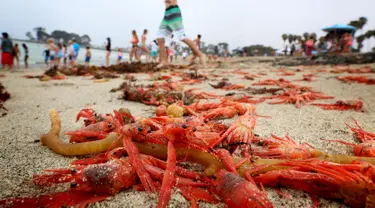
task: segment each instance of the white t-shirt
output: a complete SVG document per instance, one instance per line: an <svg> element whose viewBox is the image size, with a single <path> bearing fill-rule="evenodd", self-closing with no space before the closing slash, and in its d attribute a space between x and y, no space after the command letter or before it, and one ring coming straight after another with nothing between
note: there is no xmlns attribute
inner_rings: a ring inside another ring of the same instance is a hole
<svg viewBox="0 0 375 208"><path fill-rule="evenodd" d="M71 55L75 55L75 49L73 45L73 43L70 47L69 45L69 50L68 54Z"/></svg>
<svg viewBox="0 0 375 208"><path fill-rule="evenodd" d="M182 54L183 57L187 57L187 52L185 50Z"/></svg>
<svg viewBox="0 0 375 208"><path fill-rule="evenodd" d="M152 42L151 47L151 51L157 52L158 50L158 45L154 42Z"/></svg>

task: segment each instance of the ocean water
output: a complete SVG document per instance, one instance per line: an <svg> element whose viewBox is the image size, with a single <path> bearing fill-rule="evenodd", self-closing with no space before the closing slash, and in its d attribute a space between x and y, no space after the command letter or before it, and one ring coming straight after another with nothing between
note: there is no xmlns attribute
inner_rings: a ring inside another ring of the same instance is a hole
<svg viewBox="0 0 375 208"><path fill-rule="evenodd" d="M45 44L17 41L13 41L13 44L18 44L21 52L20 57L20 65L23 66L24 56L24 51L22 47L23 42L24 43L28 46L29 50L29 65L32 67L37 67L43 65L44 65L44 57L43 53L45 49L46 49ZM102 50L91 49L92 57L91 56L90 64L95 65L102 66L100 65L105 65L105 59L106 51ZM84 64L86 49L85 47L81 47L77 61L78 64ZM117 51L112 51L112 52L110 56L110 64L116 64L117 56ZM125 61L129 60L129 54L127 53L123 53L122 61Z"/></svg>

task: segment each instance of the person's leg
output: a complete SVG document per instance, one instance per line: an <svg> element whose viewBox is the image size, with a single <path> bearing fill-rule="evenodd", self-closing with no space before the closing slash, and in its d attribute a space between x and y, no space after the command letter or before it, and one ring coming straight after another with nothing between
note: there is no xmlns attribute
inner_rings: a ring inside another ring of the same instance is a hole
<svg viewBox="0 0 375 208"><path fill-rule="evenodd" d="M187 38L186 38L182 41L189 46L193 53L194 54L199 57L200 61L201 64L204 65L206 64L205 58L203 54L204 53L201 53L192 40L191 40Z"/></svg>
<svg viewBox="0 0 375 208"><path fill-rule="evenodd" d="M150 58L150 53L149 49L145 46L143 46L142 49L146 54L146 62L149 62Z"/></svg>
<svg viewBox="0 0 375 208"><path fill-rule="evenodd" d="M165 40L164 38L160 38L156 40L158 40L158 41L160 52L160 64L158 65L158 69L159 68L163 67L168 66L167 54L166 51L165 44Z"/></svg>
<svg viewBox="0 0 375 208"><path fill-rule="evenodd" d="M130 51L129 57L130 61L131 64L133 62L134 50L134 46L133 46Z"/></svg>
<svg viewBox="0 0 375 208"><path fill-rule="evenodd" d="M138 62L142 62L141 61L142 50L138 47L136 47L136 58Z"/></svg>

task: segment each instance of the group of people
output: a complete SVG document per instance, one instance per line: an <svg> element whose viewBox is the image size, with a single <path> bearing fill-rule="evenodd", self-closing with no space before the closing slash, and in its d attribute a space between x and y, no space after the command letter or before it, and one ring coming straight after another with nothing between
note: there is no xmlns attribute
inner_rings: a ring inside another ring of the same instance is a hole
<svg viewBox="0 0 375 208"><path fill-rule="evenodd" d="M63 65L66 66L69 64L72 66L74 66L76 63L77 58L79 53L80 47L76 40L69 40L67 45L62 43L55 44L55 40L51 38L47 40L46 48L43 53L44 57L44 61L47 67L59 66L61 64L61 60L63 60ZM69 63L68 62L69 59Z"/></svg>
<svg viewBox="0 0 375 208"><path fill-rule="evenodd" d="M292 44L290 48L290 55L293 56L297 53L301 55L305 55L310 58L315 52L315 54L324 53L351 53L351 49L353 44L353 35L348 32L339 35L337 34L330 33L325 36L324 39L320 40L317 42L314 36L309 37L309 39L305 41L301 41L300 43L296 44ZM287 47L285 50L285 56L287 53Z"/></svg>
<svg viewBox="0 0 375 208"><path fill-rule="evenodd" d="M13 70L14 61L16 61L16 67L20 69L20 60L21 52L19 48L18 44L13 44L13 43L10 39L8 33L4 32L3 34L2 32L1 51L1 62L2 68ZM28 64L29 52L28 48L26 44L22 44L22 48L24 49L24 60L25 68L28 68Z"/></svg>
<svg viewBox="0 0 375 208"><path fill-rule="evenodd" d="M147 37L148 31L144 30L140 40L136 32L137 31L132 31L132 37L130 42L132 45L130 52L130 62L132 62L134 58L139 62L144 53L146 56L146 62L157 62L158 48L160 55L158 68L166 68L173 60L173 56L175 56L176 42L173 41L174 34L178 40L189 46L193 54L191 61L192 64L199 57L201 65L205 65L205 55L200 50L200 34L194 41L186 37L181 11L176 0L165 0L165 13L158 30L156 40L152 41L150 49L147 45ZM74 40L70 40L68 45L60 43L56 45L54 39L48 39L45 52L44 50L45 62L48 67L60 65L62 59L65 66L69 58L69 65L75 65L79 53L80 47L78 43ZM18 62L19 51L18 47L13 47L12 41L9 39L8 34L4 33L1 46L2 54L2 65L12 67L14 57ZM109 66L109 59L111 52L111 39L107 37L106 52L106 66ZM85 59L86 66L89 64L92 56L90 48L87 47ZM122 51L118 49L117 63L120 63L123 57ZM24 45L25 53L25 65L27 66L28 49L26 45ZM187 51L183 51L184 61L188 55ZM166 40L171 41L166 45Z"/></svg>

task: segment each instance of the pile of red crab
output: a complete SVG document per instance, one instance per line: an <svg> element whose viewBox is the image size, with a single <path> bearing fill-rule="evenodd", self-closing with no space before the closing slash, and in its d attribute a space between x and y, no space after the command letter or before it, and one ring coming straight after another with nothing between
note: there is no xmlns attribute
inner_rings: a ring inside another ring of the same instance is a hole
<svg viewBox="0 0 375 208"><path fill-rule="evenodd" d="M71 187L64 191L40 196L6 199L0 200L0 207L56 207L77 206L84 207L89 204L101 201L124 190L132 188L136 191L146 191L150 196L157 195L158 207L167 207L173 190L178 189L182 196L190 202L192 207L198 207L198 202L224 203L229 207L273 207L263 187L272 187L277 189L281 186L304 191L310 194L316 205L318 205L317 196L342 202L353 207L375 207L375 158L353 157L342 155L330 155L323 153L307 144L298 144L288 135L284 138L273 135L269 138L256 138L254 130L258 116L254 105L246 103L224 100L218 103L193 103L188 106L179 103L157 108L156 117L142 118L134 118L129 110L125 109L114 110L113 113L100 114L91 109L84 109L76 116L76 121L84 120L83 128L64 133L70 137L70 143L65 143L59 138L62 123L56 110L51 110L50 114L52 126L50 132L41 136L41 143L58 154L69 156L92 156L74 161L71 167L67 168L49 170L33 176L32 182L41 188L69 183ZM358 128L349 126L359 140L366 142L359 147L355 146L354 150L358 156L374 156L374 134L364 131L356 121ZM188 169L186 164L200 164L202 169ZM225 124L221 121L226 118L234 119L233 123Z"/></svg>
<svg viewBox="0 0 375 208"><path fill-rule="evenodd" d="M8 93L4 86L0 83L0 109L2 109L6 111L8 111L4 106L4 104L11 96L9 92Z"/></svg>

